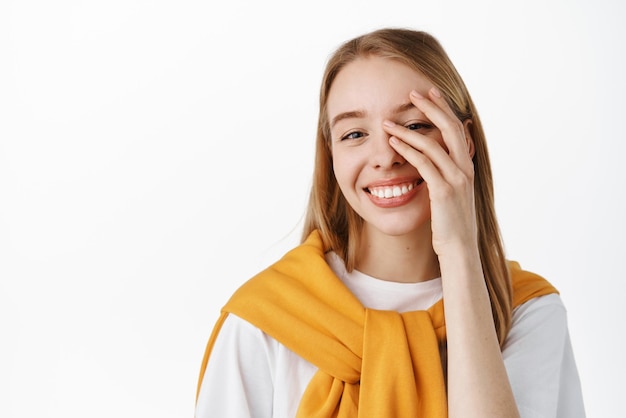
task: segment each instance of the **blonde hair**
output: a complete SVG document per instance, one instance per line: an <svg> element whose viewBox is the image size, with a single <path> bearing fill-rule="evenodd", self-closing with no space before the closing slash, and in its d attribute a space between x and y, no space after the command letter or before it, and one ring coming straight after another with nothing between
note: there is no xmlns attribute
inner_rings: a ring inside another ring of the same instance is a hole
<svg viewBox="0 0 626 418"><path fill-rule="evenodd" d="M439 42L427 32L391 28L377 30L350 40L341 45L329 59L321 85L315 161L312 186L302 236L303 241L314 229L319 230L326 249L335 251L343 259L349 272L355 265L357 244L360 238L363 220L350 206L340 191L333 171L329 124L326 106L329 92L338 73L348 64L359 58L373 55L398 61L423 74L437 86L461 121L471 120L469 128L475 147L473 159L475 174L475 199L478 242L482 266L490 298L494 323L499 340L502 345L510 328L511 316L511 284L500 233L495 213L492 174L484 133L477 111L462 79Z"/></svg>

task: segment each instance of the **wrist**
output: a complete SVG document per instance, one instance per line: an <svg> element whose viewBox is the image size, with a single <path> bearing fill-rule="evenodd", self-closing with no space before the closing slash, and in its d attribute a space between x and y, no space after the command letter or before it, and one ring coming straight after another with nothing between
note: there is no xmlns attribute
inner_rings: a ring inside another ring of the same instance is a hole
<svg viewBox="0 0 626 418"><path fill-rule="evenodd" d="M466 245L448 246L445 251L438 255L438 259L442 278L446 282L448 278L453 278L452 282L458 285L463 282L470 283L474 283L477 278L484 283L484 276L480 254L480 252L477 245Z"/></svg>
<svg viewBox="0 0 626 418"><path fill-rule="evenodd" d="M445 263L460 264L468 266L468 267L477 263L481 266L480 259L480 253L477 241L459 241L457 242L450 242L443 246L439 246L437 253L440 264Z"/></svg>

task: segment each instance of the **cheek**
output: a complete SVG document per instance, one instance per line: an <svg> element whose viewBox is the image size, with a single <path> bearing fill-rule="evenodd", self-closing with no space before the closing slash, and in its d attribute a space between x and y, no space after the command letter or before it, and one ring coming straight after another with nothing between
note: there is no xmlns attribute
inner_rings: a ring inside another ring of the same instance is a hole
<svg viewBox="0 0 626 418"><path fill-rule="evenodd" d="M340 152L335 151L333 158L333 168L336 180L341 190L345 194L354 186L360 172L359 160L353 155L349 153L341 152L345 150L338 151Z"/></svg>
<svg viewBox="0 0 626 418"><path fill-rule="evenodd" d="M333 168L336 180L339 186L343 191L346 185L350 183L350 172L347 168L345 162L339 160L333 160Z"/></svg>

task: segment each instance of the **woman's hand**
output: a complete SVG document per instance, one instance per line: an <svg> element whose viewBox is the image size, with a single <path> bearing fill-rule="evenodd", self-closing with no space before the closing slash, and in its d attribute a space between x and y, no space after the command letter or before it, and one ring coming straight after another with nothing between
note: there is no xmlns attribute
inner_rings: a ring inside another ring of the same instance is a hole
<svg viewBox="0 0 626 418"><path fill-rule="evenodd" d="M385 121L384 128L390 135L390 145L412 165L416 168L428 186L431 210L431 222L434 250L440 257L451 251L477 248L477 231L474 198L474 189L473 142L467 127L471 120L461 123L437 89L432 87L427 98L414 91L410 93L410 101L438 128L439 132L433 131L433 135L425 135L389 121Z"/></svg>
<svg viewBox="0 0 626 418"><path fill-rule="evenodd" d="M489 297L484 278L478 248L474 196L473 141L467 128L470 121L463 123L458 119L436 89L432 87L427 98L412 92L409 99L440 130L440 136L430 132L425 135L385 121L385 129L391 136L389 142L394 149L416 168L427 184L430 199L433 248L439 257L445 306L448 368L448 408L450 417L519 417L513 394L508 380L494 326Z"/></svg>

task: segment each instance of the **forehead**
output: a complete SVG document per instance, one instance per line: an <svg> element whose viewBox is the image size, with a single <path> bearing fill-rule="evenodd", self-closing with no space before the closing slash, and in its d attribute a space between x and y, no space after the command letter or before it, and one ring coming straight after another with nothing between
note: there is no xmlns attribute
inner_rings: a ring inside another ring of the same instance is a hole
<svg viewBox="0 0 626 418"><path fill-rule="evenodd" d="M400 104L408 101L410 91L414 89L425 94L434 84L422 74L403 63L387 58L373 56L369 57L359 58L345 66L337 75L330 89L327 102L328 115L330 119L336 114L349 111L362 110L369 112L381 112L396 107Z"/></svg>

